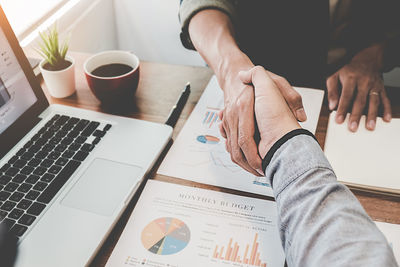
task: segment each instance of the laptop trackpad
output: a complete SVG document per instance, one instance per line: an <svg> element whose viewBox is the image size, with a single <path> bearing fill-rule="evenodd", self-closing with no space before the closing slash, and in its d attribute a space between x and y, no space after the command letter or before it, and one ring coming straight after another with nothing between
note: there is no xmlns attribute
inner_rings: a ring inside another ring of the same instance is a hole
<svg viewBox="0 0 400 267"><path fill-rule="evenodd" d="M143 168L137 166L125 164L103 159L96 158L85 171L61 202L62 205L71 207L101 215L108 216L112 215L116 208L122 203L139 180L138 176Z"/></svg>

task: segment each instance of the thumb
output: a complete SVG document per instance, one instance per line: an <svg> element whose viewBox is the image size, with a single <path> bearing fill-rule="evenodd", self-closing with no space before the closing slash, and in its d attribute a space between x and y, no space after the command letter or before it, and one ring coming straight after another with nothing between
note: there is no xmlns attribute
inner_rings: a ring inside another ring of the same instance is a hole
<svg viewBox="0 0 400 267"><path fill-rule="evenodd" d="M239 73L239 77L241 81L245 84L251 84L252 82L252 69L251 69L247 71L240 71Z"/></svg>

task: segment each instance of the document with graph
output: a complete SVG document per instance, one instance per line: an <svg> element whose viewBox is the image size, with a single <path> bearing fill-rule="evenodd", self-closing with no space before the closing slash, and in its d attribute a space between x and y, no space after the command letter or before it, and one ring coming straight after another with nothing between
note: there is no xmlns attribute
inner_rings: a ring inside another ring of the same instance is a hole
<svg viewBox="0 0 400 267"><path fill-rule="evenodd" d="M277 227L277 210L275 202L245 197L208 190L151 180L149 180L146 185L124 230L108 261L106 266L157 267L165 266L174 267L202 267L206 266L245 267L283 267L285 259Z"/></svg>
<svg viewBox="0 0 400 267"><path fill-rule="evenodd" d="M265 177L257 177L245 171L240 167L231 161L230 155L225 148L225 140L221 137L218 127L220 120L217 113L222 109L224 104L223 93L218 84L216 77L213 76L199 101L161 165L158 172L160 174L212 185L259 194L271 196L273 195L270 185ZM312 132L315 132L323 99L324 91L312 89L296 88L303 98L303 102L308 120L301 125Z"/></svg>

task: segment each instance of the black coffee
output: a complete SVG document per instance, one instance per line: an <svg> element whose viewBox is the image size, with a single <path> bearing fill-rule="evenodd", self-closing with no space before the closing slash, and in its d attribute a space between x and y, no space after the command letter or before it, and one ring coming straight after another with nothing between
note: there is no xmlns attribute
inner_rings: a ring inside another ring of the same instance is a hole
<svg viewBox="0 0 400 267"><path fill-rule="evenodd" d="M133 68L131 66L123 64L115 63L111 64L108 64L98 67L90 73L93 75L101 77L110 77L119 76L127 73L133 70Z"/></svg>

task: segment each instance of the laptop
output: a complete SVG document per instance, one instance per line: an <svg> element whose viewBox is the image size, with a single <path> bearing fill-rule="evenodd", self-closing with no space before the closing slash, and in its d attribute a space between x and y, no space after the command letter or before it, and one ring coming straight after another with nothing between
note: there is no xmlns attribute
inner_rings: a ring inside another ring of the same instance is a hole
<svg viewBox="0 0 400 267"><path fill-rule="evenodd" d="M0 174L0 219L18 238L18 255L16 266L81 266L89 264L127 205L147 173L171 138L172 128L168 126L149 122L115 116L62 105L49 105L11 28L2 9L0 8Z"/></svg>

